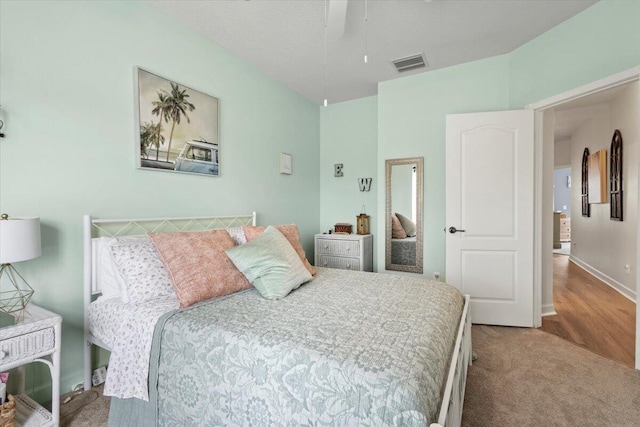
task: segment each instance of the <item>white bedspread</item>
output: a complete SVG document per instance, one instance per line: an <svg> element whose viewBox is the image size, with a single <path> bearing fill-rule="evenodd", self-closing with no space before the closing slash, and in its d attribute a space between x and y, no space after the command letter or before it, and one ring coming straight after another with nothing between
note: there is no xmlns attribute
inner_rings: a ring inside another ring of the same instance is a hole
<svg viewBox="0 0 640 427"><path fill-rule="evenodd" d="M90 305L89 312L90 331L112 349L104 391L104 395L122 398L136 398L148 401L148 382L149 360L154 328L159 318L165 313L179 308L179 304L175 296L154 299L141 304L133 305L122 302L118 299L98 299Z"/></svg>

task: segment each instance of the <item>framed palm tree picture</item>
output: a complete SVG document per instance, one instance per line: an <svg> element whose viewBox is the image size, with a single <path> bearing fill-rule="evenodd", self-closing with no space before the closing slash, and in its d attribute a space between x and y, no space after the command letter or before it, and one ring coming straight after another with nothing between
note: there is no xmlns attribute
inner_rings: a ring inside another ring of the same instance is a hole
<svg viewBox="0 0 640 427"><path fill-rule="evenodd" d="M138 167L142 169L167 171L215 176L220 176L219 149L219 99L136 67L137 106L136 110L138 144L136 143Z"/></svg>

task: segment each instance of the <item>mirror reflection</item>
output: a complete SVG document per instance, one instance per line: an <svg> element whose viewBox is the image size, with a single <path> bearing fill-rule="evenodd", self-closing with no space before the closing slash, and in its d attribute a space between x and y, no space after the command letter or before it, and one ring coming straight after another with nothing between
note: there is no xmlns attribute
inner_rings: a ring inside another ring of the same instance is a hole
<svg viewBox="0 0 640 427"><path fill-rule="evenodd" d="M408 158L406 159L392 159L386 161L386 269L390 270L422 273L422 194L423 158Z"/></svg>

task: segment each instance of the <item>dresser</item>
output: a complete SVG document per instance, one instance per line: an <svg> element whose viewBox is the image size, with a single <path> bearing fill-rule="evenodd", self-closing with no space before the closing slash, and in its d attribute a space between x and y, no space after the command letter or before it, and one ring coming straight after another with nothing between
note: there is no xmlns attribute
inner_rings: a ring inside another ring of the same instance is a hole
<svg viewBox="0 0 640 427"><path fill-rule="evenodd" d="M571 239L571 219L566 217L561 216L559 220L559 238L560 242L569 242Z"/></svg>
<svg viewBox="0 0 640 427"><path fill-rule="evenodd" d="M373 272L373 236L370 234L366 235L348 234L315 234L315 266L322 267Z"/></svg>

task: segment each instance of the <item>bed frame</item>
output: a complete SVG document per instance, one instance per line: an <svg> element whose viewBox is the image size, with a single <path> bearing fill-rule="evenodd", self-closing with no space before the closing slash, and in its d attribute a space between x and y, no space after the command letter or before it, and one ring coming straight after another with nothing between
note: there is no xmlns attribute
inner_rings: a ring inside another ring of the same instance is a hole
<svg viewBox="0 0 640 427"><path fill-rule="evenodd" d="M84 329L84 389L89 390L92 385L92 374L91 353L92 345L96 345L110 351L108 346L89 332L88 308L94 297L102 292L95 279L95 271L92 262L92 237L111 237L160 232L200 231L233 227L245 225L256 225L256 212L250 215L214 217L155 218L147 219L101 219L93 218L89 215L84 215ZM472 362L470 296L465 294L463 311L460 321L452 354L441 406L437 423L432 423L429 427L459 427L461 423L467 373L468 368Z"/></svg>
<svg viewBox="0 0 640 427"><path fill-rule="evenodd" d="M89 326L88 309L95 296L101 294L102 290L98 286L95 275L92 252L92 237L112 237L160 232L201 231L251 225L256 225L256 211L249 215L198 217L154 218L138 219L102 219L94 218L89 215L84 215L83 220L84 272L84 390L90 390L92 386L92 364L91 353L92 345L96 345L109 351L111 350L106 344L90 333Z"/></svg>

